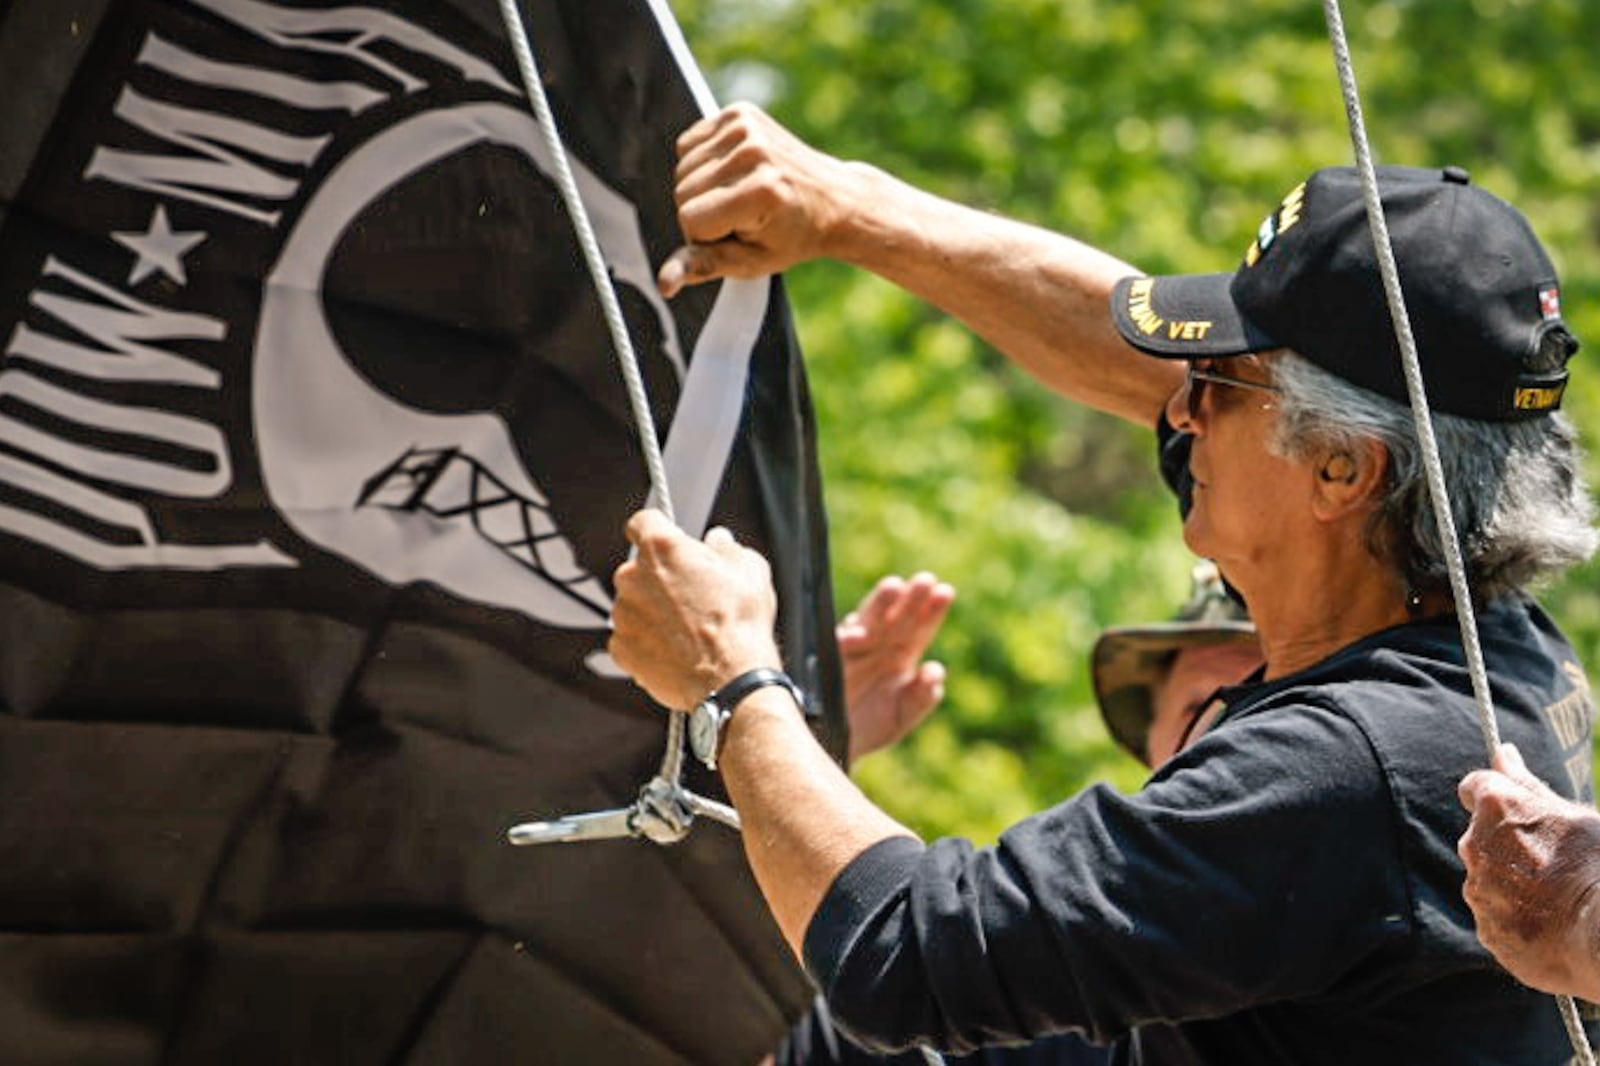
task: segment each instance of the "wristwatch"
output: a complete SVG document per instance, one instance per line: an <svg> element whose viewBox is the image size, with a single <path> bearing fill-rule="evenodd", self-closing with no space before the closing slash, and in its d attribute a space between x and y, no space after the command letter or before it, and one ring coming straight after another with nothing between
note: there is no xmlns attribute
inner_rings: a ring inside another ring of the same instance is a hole
<svg viewBox="0 0 1600 1066"><path fill-rule="evenodd" d="M723 733L736 707L750 694L763 687L774 686L785 688L803 713L805 706L804 694L785 672L769 668L756 668L739 675L706 697L690 713L688 725L688 739L691 752L709 769L715 770Z"/></svg>

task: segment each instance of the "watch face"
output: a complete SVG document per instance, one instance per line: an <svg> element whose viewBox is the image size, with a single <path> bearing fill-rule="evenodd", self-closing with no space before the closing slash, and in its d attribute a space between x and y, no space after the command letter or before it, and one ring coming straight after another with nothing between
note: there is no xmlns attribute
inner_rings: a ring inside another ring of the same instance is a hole
<svg viewBox="0 0 1600 1066"><path fill-rule="evenodd" d="M688 725L688 738L691 751L696 757L709 766L713 766L718 740L718 710L713 704L701 703L690 714Z"/></svg>

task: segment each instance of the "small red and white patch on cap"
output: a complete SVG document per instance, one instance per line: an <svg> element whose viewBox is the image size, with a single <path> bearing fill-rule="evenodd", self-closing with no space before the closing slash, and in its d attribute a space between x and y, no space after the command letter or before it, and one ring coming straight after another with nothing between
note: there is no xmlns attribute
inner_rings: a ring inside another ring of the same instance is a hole
<svg viewBox="0 0 1600 1066"><path fill-rule="evenodd" d="M1561 315L1559 289L1555 285L1541 289L1539 293L1540 305L1543 318L1547 321L1558 319Z"/></svg>

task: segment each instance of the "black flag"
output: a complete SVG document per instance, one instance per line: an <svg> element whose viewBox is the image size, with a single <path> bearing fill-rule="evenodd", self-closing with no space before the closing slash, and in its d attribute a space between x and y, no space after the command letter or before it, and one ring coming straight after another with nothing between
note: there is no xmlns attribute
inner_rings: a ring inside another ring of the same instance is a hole
<svg viewBox="0 0 1600 1066"><path fill-rule="evenodd" d="M661 760L665 719L604 657L613 569L627 557L622 525L651 489L616 355L494 0L0 0L0 951L0 1063L129 1064L716 1063L753 1066L811 998L756 892L735 833L707 822L671 848L631 839L515 850L503 837L514 822L627 805ZM774 560L788 667L824 708L819 727L836 753L842 745L838 669L809 402L780 287L766 282L700 287L666 304L653 287L653 270L679 242L671 194L674 137L710 103L661 0L540 0L523 6L559 125L642 365L679 521L694 534L721 523ZM719 796L714 778L691 769L687 785Z"/></svg>

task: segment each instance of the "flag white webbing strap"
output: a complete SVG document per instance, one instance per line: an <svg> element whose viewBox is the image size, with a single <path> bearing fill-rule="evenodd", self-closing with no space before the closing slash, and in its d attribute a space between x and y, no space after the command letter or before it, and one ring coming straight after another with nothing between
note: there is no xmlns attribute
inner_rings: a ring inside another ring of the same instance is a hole
<svg viewBox="0 0 1600 1066"><path fill-rule="evenodd" d="M1382 206L1339 0L1322 0L1337 67L1369 223L1383 286L1401 353L1403 371L1441 543L1445 553L1451 587L1485 745L1490 762L1501 744L1471 595L1422 376L1419 356L1400 282L1399 273ZM1571 996L1557 996L1558 1007L1580 1064L1595 1066L1595 1059Z"/></svg>
<svg viewBox="0 0 1600 1066"><path fill-rule="evenodd" d="M675 518L665 466L640 364L601 248L575 178L565 144L560 136L517 0L500 0L500 8L523 83L539 127L555 165L557 184L573 225L607 324L625 383L656 505L674 522ZM645 786L626 826L630 832L664 844L683 838L694 815L703 815L737 829L740 821L733 807L698 796L681 787L686 714L669 711L666 747L656 778ZM568 832L560 821L540 824L546 836L528 826L517 843L591 839Z"/></svg>

